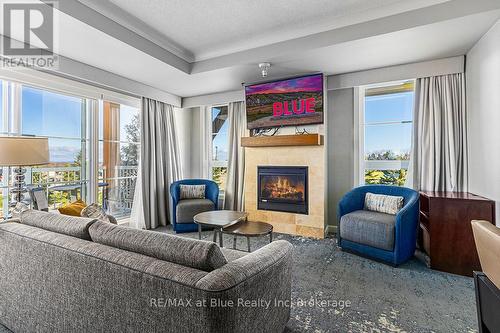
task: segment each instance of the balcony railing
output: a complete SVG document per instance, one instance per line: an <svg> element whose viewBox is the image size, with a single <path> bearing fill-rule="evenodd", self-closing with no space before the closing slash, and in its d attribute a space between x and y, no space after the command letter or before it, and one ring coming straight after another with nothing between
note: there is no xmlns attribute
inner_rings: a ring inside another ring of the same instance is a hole
<svg viewBox="0 0 500 333"><path fill-rule="evenodd" d="M82 179L82 169L78 166L65 166L63 167L41 167L27 168L26 177L26 183L31 187L40 187L44 188L49 204L50 209L56 209L60 206L80 198L87 198L89 179ZM108 213L118 218L129 217L132 208L137 172L137 166L117 166L113 172L114 178L106 178L107 173L105 168L100 168L98 172L99 177L98 200L98 204L105 208ZM0 186L0 217L8 214L9 199L8 195L9 187L9 182L2 177L2 182L3 186ZM1 173L8 172L8 168L4 168Z"/></svg>
<svg viewBox="0 0 500 333"><path fill-rule="evenodd" d="M409 165L409 160L365 160L364 165L366 170L395 170L408 169Z"/></svg>

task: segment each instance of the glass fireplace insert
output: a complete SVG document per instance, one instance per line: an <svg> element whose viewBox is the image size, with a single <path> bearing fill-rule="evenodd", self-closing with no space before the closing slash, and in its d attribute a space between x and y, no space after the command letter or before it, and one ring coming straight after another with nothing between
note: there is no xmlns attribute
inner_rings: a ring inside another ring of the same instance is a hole
<svg viewBox="0 0 500 333"><path fill-rule="evenodd" d="M277 211L304 214L308 214L308 167L284 166L258 166L258 210L264 210Z"/></svg>

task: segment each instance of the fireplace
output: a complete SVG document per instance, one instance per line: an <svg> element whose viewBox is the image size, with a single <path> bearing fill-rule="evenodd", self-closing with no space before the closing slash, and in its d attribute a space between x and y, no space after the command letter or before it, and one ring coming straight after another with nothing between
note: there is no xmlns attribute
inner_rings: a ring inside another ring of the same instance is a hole
<svg viewBox="0 0 500 333"><path fill-rule="evenodd" d="M258 166L258 209L275 211L288 212L302 214L308 214L308 167Z"/></svg>

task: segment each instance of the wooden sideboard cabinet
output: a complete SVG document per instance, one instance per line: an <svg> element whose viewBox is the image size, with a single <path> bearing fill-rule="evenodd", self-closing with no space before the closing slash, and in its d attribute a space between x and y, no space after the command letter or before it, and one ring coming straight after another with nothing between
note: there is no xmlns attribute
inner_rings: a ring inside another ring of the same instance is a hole
<svg viewBox="0 0 500 333"><path fill-rule="evenodd" d="M495 202L473 194L464 192L431 192L421 191L420 196L420 226L418 242L420 247L427 255L427 263L430 268L461 275L472 276L473 271L482 271L475 245L471 224L471 220L486 220L495 223Z"/></svg>

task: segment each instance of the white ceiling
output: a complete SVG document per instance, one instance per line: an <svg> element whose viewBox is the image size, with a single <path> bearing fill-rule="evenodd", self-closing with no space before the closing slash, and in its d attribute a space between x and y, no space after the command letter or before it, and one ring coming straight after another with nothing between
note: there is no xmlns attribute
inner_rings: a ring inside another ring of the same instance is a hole
<svg viewBox="0 0 500 333"><path fill-rule="evenodd" d="M123 28L126 37L133 32L150 43L136 44L117 34L120 26L106 23L96 26L96 17L72 15L61 12L59 16L59 53L64 56L105 70L179 96L187 97L239 89L242 82L254 82L260 79L257 64L263 61L271 61L270 79L312 72L321 72L330 75L465 54L500 17L500 0L452 0L444 2L439 0L352 0L348 1L304 0L230 0L181 0L100 0L99 4L107 3L104 10L117 9L113 15L99 11L128 28ZM178 55L188 69L184 71L158 54L158 50ZM218 56L192 63L181 58L191 52L195 58ZM288 19L296 20L293 29L285 25ZM147 48L152 40L158 48L152 52ZM120 17L128 17L127 24L120 22ZM95 0L78 0L88 5ZM134 15L133 8L139 4L140 8ZM123 16L120 10L130 10L127 15ZM268 11L258 17L264 8ZM282 5L277 8L274 2ZM99 19L110 20L104 16ZM207 21L205 17L214 18ZM273 40L279 43L270 44Z"/></svg>
<svg viewBox="0 0 500 333"><path fill-rule="evenodd" d="M102 3L108 1L162 34L176 45L192 54L196 61L253 48L332 29L343 25L352 24L444 2L448 0L312 0L207 0L203 1L197 0L98 0Z"/></svg>
<svg viewBox="0 0 500 333"><path fill-rule="evenodd" d="M464 55L500 17L500 11L492 11L437 23L399 31L317 49L308 52L300 58L290 59L284 57L278 61L291 70L300 70L304 68L304 62L309 63L308 70L313 71L322 71L329 74L338 74L389 66L436 59L460 55Z"/></svg>

